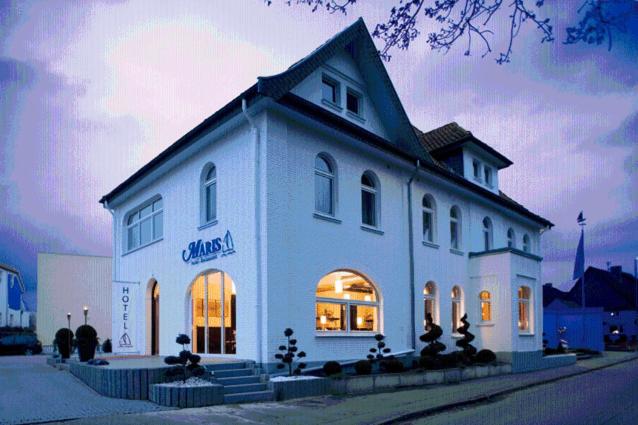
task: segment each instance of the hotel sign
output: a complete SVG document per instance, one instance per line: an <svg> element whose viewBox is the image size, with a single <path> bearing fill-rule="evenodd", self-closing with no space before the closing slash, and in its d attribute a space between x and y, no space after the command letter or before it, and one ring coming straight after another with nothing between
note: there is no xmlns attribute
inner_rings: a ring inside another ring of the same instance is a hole
<svg viewBox="0 0 638 425"><path fill-rule="evenodd" d="M204 240L200 239L189 243L188 248L182 251L182 258L185 263L196 264L207 261L213 260L219 257L229 255L235 253L234 245L231 233L227 231L224 237L219 237L209 240Z"/></svg>
<svg viewBox="0 0 638 425"><path fill-rule="evenodd" d="M137 327L136 312L139 301L139 283L135 282L116 282L113 282L112 290L113 310L113 348L115 353L138 353L139 349L137 345Z"/></svg>

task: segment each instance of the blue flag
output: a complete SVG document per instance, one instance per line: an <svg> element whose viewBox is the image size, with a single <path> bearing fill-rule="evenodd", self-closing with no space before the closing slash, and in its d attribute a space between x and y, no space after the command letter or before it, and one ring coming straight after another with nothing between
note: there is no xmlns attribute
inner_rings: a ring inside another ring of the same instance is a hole
<svg viewBox="0 0 638 425"><path fill-rule="evenodd" d="M18 276L13 275L8 273L8 308L15 310L20 310L21 306L21 290L20 285L18 280Z"/></svg>
<svg viewBox="0 0 638 425"><path fill-rule="evenodd" d="M573 275L573 279L578 279L584 275L584 262L585 258L584 253L584 229L581 229L581 235L576 254Z"/></svg>

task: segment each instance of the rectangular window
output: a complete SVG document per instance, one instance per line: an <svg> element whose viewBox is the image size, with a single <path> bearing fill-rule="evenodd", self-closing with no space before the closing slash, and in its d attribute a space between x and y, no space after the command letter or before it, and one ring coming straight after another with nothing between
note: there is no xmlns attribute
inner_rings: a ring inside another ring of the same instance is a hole
<svg viewBox="0 0 638 425"><path fill-rule="evenodd" d="M346 331L346 304L328 303L316 303L316 330L321 331Z"/></svg>
<svg viewBox="0 0 638 425"><path fill-rule="evenodd" d="M376 322L377 314L377 306L357 305L350 305L350 314L349 318L350 322L350 331L377 331L377 326Z"/></svg>
<svg viewBox="0 0 638 425"><path fill-rule="evenodd" d="M347 110L359 116L361 111L361 106L360 104L361 100L361 96L348 89L346 96L346 106Z"/></svg>
<svg viewBox="0 0 638 425"><path fill-rule="evenodd" d="M334 104L339 104L338 93L339 84L335 81L328 78L324 76L322 79L322 99L328 101Z"/></svg>
<svg viewBox="0 0 638 425"><path fill-rule="evenodd" d="M491 168L487 167L485 167L484 170L484 176L485 184L490 187L493 185L492 180L492 172Z"/></svg>
<svg viewBox="0 0 638 425"><path fill-rule="evenodd" d="M475 179L480 181L481 179L481 169L480 162L476 160L473 160L473 175Z"/></svg>
<svg viewBox="0 0 638 425"><path fill-rule="evenodd" d="M433 240L432 223L432 214L428 212L424 212L423 215L423 236L424 240L428 242L432 242Z"/></svg>
<svg viewBox="0 0 638 425"><path fill-rule="evenodd" d="M123 232L126 239L124 243L124 250L130 251L162 238L163 234L163 202L161 198L151 202L136 210L128 214L125 228Z"/></svg>
<svg viewBox="0 0 638 425"><path fill-rule="evenodd" d="M450 225L451 243L451 247L454 249L459 249L458 232L458 224L455 222L451 222Z"/></svg>
<svg viewBox="0 0 638 425"><path fill-rule="evenodd" d="M372 226L376 226L375 196L374 194L365 190L362 190L362 223L366 225Z"/></svg>
<svg viewBox="0 0 638 425"><path fill-rule="evenodd" d="M214 221L216 217L216 183L212 183L206 187L206 222Z"/></svg>
<svg viewBox="0 0 638 425"><path fill-rule="evenodd" d="M318 174L315 174L315 207L316 211L330 215L334 214L332 202L333 180L329 177Z"/></svg>
<svg viewBox="0 0 638 425"><path fill-rule="evenodd" d="M161 213L154 215L153 220L153 239L158 239L162 237L163 235L163 212L159 212Z"/></svg>

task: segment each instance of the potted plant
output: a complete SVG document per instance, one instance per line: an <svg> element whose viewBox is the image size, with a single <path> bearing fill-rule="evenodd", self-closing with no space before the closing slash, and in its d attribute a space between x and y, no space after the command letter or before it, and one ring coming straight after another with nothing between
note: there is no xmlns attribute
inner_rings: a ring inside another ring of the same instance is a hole
<svg viewBox="0 0 638 425"><path fill-rule="evenodd" d="M85 362L94 358L96 349L98 343L96 330L92 326L88 325L81 325L76 331L76 339L78 351L79 358L81 362Z"/></svg>
<svg viewBox="0 0 638 425"><path fill-rule="evenodd" d="M74 336L72 331L67 328L61 328L56 332L55 337L55 343L62 359L68 359L70 356L72 345L72 341Z"/></svg>

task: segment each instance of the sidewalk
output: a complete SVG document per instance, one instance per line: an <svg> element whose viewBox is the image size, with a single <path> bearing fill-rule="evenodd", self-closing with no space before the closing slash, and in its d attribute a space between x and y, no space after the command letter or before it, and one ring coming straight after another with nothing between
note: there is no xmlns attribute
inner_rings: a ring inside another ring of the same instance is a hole
<svg viewBox="0 0 638 425"><path fill-rule="evenodd" d="M522 374L518 374L474 380L455 385L439 385L371 395L347 397L328 396L274 403L247 404L234 406L216 406L204 408L178 410L82 419L65 423L94 425L109 424L135 425L160 423L187 424L199 423L226 424L246 423L251 424L313 424L317 423L350 424L390 423L398 419L404 420L425 411L438 412L533 386L625 362L638 360L638 353L615 353L607 353L602 357L583 360L572 366Z"/></svg>

